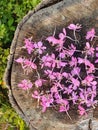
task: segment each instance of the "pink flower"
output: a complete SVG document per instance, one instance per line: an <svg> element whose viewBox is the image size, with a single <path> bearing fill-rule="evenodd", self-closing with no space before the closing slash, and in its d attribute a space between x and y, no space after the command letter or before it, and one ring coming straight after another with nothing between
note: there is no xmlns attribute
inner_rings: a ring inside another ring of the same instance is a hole
<svg viewBox="0 0 98 130"><path fill-rule="evenodd" d="M32 69L36 70L37 68L36 64L31 61L31 60L23 58L25 59L21 60L23 59L18 59L18 63L21 63L21 65L24 71L24 73L28 75L28 73L32 72Z"/></svg>
<svg viewBox="0 0 98 130"><path fill-rule="evenodd" d="M61 80L62 78L62 74L58 72L53 72L53 74L57 80Z"/></svg>
<svg viewBox="0 0 98 130"><path fill-rule="evenodd" d="M34 48L34 44L31 40L31 38L27 39L25 37L25 42L24 40L25 45L24 48L26 48L28 52L28 54L31 54L33 52Z"/></svg>
<svg viewBox="0 0 98 130"><path fill-rule="evenodd" d="M96 47L96 51L98 51L98 47Z"/></svg>
<svg viewBox="0 0 98 130"><path fill-rule="evenodd" d="M86 85L89 86L93 86L91 85L95 86L97 83L98 82L94 81L94 76L90 75L87 76L87 78L86 76L84 80L82 80L82 84L86 86Z"/></svg>
<svg viewBox="0 0 98 130"><path fill-rule="evenodd" d="M60 107L59 112L67 112L69 109L69 103L66 99L62 99L60 103Z"/></svg>
<svg viewBox="0 0 98 130"><path fill-rule="evenodd" d="M96 53L96 57L98 57L98 53Z"/></svg>
<svg viewBox="0 0 98 130"><path fill-rule="evenodd" d="M94 99L96 96L96 86L93 86L91 90L90 86L89 89L88 87L86 91L86 88L84 91L82 88L80 94L81 104L86 104L87 107L89 107L93 106L97 103L95 99Z"/></svg>
<svg viewBox="0 0 98 130"><path fill-rule="evenodd" d="M94 73L95 69L95 66L91 63L89 66L89 67L87 71L88 75L90 73Z"/></svg>
<svg viewBox="0 0 98 130"><path fill-rule="evenodd" d="M81 29L81 25L78 24L74 25L76 24L71 24L67 27L71 30L75 30L74 31Z"/></svg>
<svg viewBox="0 0 98 130"><path fill-rule="evenodd" d="M65 58L66 53L63 49L62 52L59 53L59 57L61 58Z"/></svg>
<svg viewBox="0 0 98 130"><path fill-rule="evenodd" d="M62 62L62 61L55 59L56 58L54 53L53 52L50 56L48 55L42 57L42 63L43 61L42 67L45 66L54 68L55 67L59 68L62 67L66 66L66 62Z"/></svg>
<svg viewBox="0 0 98 130"><path fill-rule="evenodd" d="M60 40L64 40L66 37L66 31L64 27L63 29L63 33L60 33L59 36Z"/></svg>
<svg viewBox="0 0 98 130"><path fill-rule="evenodd" d="M96 58L95 63L98 63L98 53L96 53ZM98 47L97 46L97 48L98 48Z"/></svg>
<svg viewBox="0 0 98 130"><path fill-rule="evenodd" d="M41 87L42 85L42 79L39 79L35 81L35 85L38 87Z"/></svg>
<svg viewBox="0 0 98 130"><path fill-rule="evenodd" d="M16 62L21 64L23 69L29 72L32 70L30 69L37 69L37 68L36 64L31 61L31 60L23 58L17 58L19 59L15 60Z"/></svg>
<svg viewBox="0 0 98 130"><path fill-rule="evenodd" d="M32 83L28 80L25 79L21 81L22 82L18 84L18 87L22 88L23 90L27 90L31 88L32 88Z"/></svg>
<svg viewBox="0 0 98 130"><path fill-rule="evenodd" d="M97 87L96 86L92 86L92 92L91 92L95 97L97 93L96 91Z"/></svg>
<svg viewBox="0 0 98 130"><path fill-rule="evenodd" d="M96 62L94 63L98 63L98 59L94 61Z"/></svg>
<svg viewBox="0 0 98 130"><path fill-rule="evenodd" d="M55 80L56 78L54 73L50 70L45 70L44 72L47 76L48 74L48 76L51 80Z"/></svg>
<svg viewBox="0 0 98 130"><path fill-rule="evenodd" d="M52 96L50 95L46 95L48 96L43 95L41 98L42 111L43 112L45 112L48 107L50 107L54 100Z"/></svg>
<svg viewBox="0 0 98 130"><path fill-rule="evenodd" d="M87 74L92 73L95 71L95 67L94 64L92 64L89 60L85 59L84 58L84 63L86 66Z"/></svg>
<svg viewBox="0 0 98 130"><path fill-rule="evenodd" d="M73 56L74 52L76 51L76 47L72 44L70 45L68 50L64 50L66 54L66 55L70 57Z"/></svg>
<svg viewBox="0 0 98 130"><path fill-rule="evenodd" d="M80 88L79 99L80 99L80 103L82 104L86 103L85 104L87 103L89 93L85 90Z"/></svg>
<svg viewBox="0 0 98 130"><path fill-rule="evenodd" d="M42 66L42 67L45 66L49 67L53 67L53 69L56 65L55 58L55 54L53 53L50 55L48 55L48 54L42 57L42 63L43 61Z"/></svg>
<svg viewBox="0 0 98 130"><path fill-rule="evenodd" d="M92 47L91 47L89 42L86 42L86 48L85 46L86 52L88 55L92 55L93 57L95 49Z"/></svg>
<svg viewBox="0 0 98 130"><path fill-rule="evenodd" d="M76 92L73 91L72 94L72 100L73 104L77 104L76 103L79 97Z"/></svg>
<svg viewBox="0 0 98 130"><path fill-rule="evenodd" d="M63 72L62 75L64 77L67 79L69 75L67 72Z"/></svg>
<svg viewBox="0 0 98 130"><path fill-rule="evenodd" d="M76 90L78 86L79 88L80 85L80 81L79 80L72 77L70 77L70 81L71 80L73 85L73 89Z"/></svg>
<svg viewBox="0 0 98 130"><path fill-rule="evenodd" d="M64 85L63 85L59 82L54 82L54 85L58 88L60 89L58 90L63 90L64 89Z"/></svg>
<svg viewBox="0 0 98 130"><path fill-rule="evenodd" d="M54 46L55 45L57 45L57 50L59 50L59 51L63 49L63 45L64 41L63 40L64 36L62 36L62 39L60 35L60 37L61 39L57 39L53 36L49 36L46 40Z"/></svg>
<svg viewBox="0 0 98 130"><path fill-rule="evenodd" d="M66 87L65 88L63 94L68 94L68 95L72 93L73 89L72 83L71 85L70 85Z"/></svg>
<svg viewBox="0 0 98 130"><path fill-rule="evenodd" d="M79 113L81 116L86 115L87 115L86 111L80 104L78 107L79 111Z"/></svg>
<svg viewBox="0 0 98 130"><path fill-rule="evenodd" d="M91 42L95 36L95 29L93 27L91 30L87 32L86 37L87 40L91 39Z"/></svg>
<svg viewBox="0 0 98 130"><path fill-rule="evenodd" d="M58 87L55 85L53 85L50 90L51 93L53 94L58 92Z"/></svg>
<svg viewBox="0 0 98 130"><path fill-rule="evenodd" d="M18 63L23 63L24 59L20 57L21 58L16 59L15 61Z"/></svg>
<svg viewBox="0 0 98 130"><path fill-rule="evenodd" d="M64 112L68 111L66 108L66 106L62 105L61 104L59 111L60 112Z"/></svg>
<svg viewBox="0 0 98 130"><path fill-rule="evenodd" d="M51 67L51 58L50 60L48 55L46 55L42 57L42 61L41 68L45 67L43 66Z"/></svg>
<svg viewBox="0 0 98 130"><path fill-rule="evenodd" d="M95 71L95 67L89 60L84 58L85 59L81 58L78 58L78 63L81 64L85 64L86 68L87 74L93 73Z"/></svg>
<svg viewBox="0 0 98 130"><path fill-rule="evenodd" d="M38 92L36 89L32 95L33 98L40 100L41 96L39 92Z"/></svg>
<svg viewBox="0 0 98 130"><path fill-rule="evenodd" d="M58 42L59 44L59 39L57 39L53 36L49 36L46 40L50 43L54 44L53 45L53 46L57 44Z"/></svg>
<svg viewBox="0 0 98 130"><path fill-rule="evenodd" d="M69 62L70 66L72 67L73 66L77 66L78 60L77 62L77 58L72 56L70 61Z"/></svg>
<svg viewBox="0 0 98 130"><path fill-rule="evenodd" d="M78 58L78 63L80 64L84 63L84 59L83 59L79 57Z"/></svg>
<svg viewBox="0 0 98 130"><path fill-rule="evenodd" d="M64 67L68 64L65 62L63 62L59 60L55 60L57 67L58 68Z"/></svg>
<svg viewBox="0 0 98 130"><path fill-rule="evenodd" d="M25 59L23 63L23 69L28 68L28 69L31 68L36 70L37 68L36 64L31 61L32 60Z"/></svg>
<svg viewBox="0 0 98 130"><path fill-rule="evenodd" d="M43 44L40 40L39 42L34 44L35 50L36 48L39 54L42 54L43 52L46 48L47 47L43 46Z"/></svg>
<svg viewBox="0 0 98 130"><path fill-rule="evenodd" d="M93 106L94 108L95 103L97 106L98 101L93 99L95 98L92 96L90 100L89 98L88 101L86 105L88 106L86 107L89 107ZM92 97L93 97L93 98L92 99Z"/></svg>
<svg viewBox="0 0 98 130"><path fill-rule="evenodd" d="M96 86L92 86L92 87L87 88L87 92L89 96L89 98L92 97L94 98L96 95L97 94L96 89L97 87Z"/></svg>
<svg viewBox="0 0 98 130"><path fill-rule="evenodd" d="M71 72L72 76L79 75L80 73L80 68L78 67L74 67L72 71Z"/></svg>

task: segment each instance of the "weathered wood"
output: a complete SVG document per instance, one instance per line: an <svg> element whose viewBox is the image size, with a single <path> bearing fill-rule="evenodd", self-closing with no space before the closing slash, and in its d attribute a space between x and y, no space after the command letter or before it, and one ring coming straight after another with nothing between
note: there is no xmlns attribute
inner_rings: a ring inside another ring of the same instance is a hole
<svg viewBox="0 0 98 130"><path fill-rule="evenodd" d="M98 112L97 107L95 111L94 109L94 114L90 111L87 117L83 117L81 118L73 111L69 112L70 116L71 114L72 121L67 117L65 113L61 114L52 109L47 111L46 113L42 113L40 108L36 108L36 102L31 98L32 90L28 93L23 91L17 87L17 85L21 79L26 78L26 79L30 78L33 82L33 74L28 76L25 76L21 67L16 64L14 60L18 58L21 54L26 56L28 55L21 50L21 46L24 46L23 41L25 37L30 37L32 36L34 41L37 41L43 37L45 37L53 34L55 27L56 29L56 33L62 29L62 28L67 26L68 24L73 22L77 23L77 22L82 24L85 28L86 30L92 27L95 27L97 32L98 32L98 0L43 0L42 2L35 10L28 13L19 24L16 30L14 38L12 42L11 48L6 71L5 74L5 81L9 89L9 98L12 105L15 109L26 122L29 126L31 130L62 130L98 130Z"/></svg>

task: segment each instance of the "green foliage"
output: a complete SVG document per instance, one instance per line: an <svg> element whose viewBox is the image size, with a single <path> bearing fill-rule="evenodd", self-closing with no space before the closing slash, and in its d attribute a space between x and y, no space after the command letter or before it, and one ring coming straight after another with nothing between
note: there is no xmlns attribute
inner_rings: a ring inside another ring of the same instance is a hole
<svg viewBox="0 0 98 130"><path fill-rule="evenodd" d="M8 101L8 99L6 95L4 95L4 88L3 91L3 95L1 92L0 95L2 98L0 98L0 128L2 124L6 124L7 130L15 130L16 127L17 129L18 130L28 130L28 129L25 123L24 122L16 113L11 107ZM2 130L4 129L3 127Z"/></svg>
<svg viewBox="0 0 98 130"><path fill-rule="evenodd" d="M1 45L4 49L5 48L9 47L13 37L14 32L16 28L16 26L23 17L26 13L27 15L27 12L33 9L40 1L41 0L0 0L0 47Z"/></svg>
<svg viewBox="0 0 98 130"><path fill-rule="evenodd" d="M3 76L5 69L7 61L7 59L9 52L9 47L8 49L4 49L0 47L0 86L1 84L3 88L4 87L3 78Z"/></svg>
<svg viewBox="0 0 98 130"><path fill-rule="evenodd" d="M24 16L38 4L41 0L0 0L0 130L5 130L3 129L10 130L28 130L28 128L24 122L16 113L11 106L8 99L8 89L6 87L4 82L3 81L3 77L7 62L7 58L9 54L9 48L14 35L15 30L17 25L23 17Z"/></svg>
<svg viewBox="0 0 98 130"><path fill-rule="evenodd" d="M28 130L28 128L27 128L25 123L24 122L16 113L11 107L11 106L8 99L8 91L6 87L5 88L5 83L3 81L3 76L5 69L7 61L7 59L9 52L9 47L8 49L4 49L0 47L0 130L6 129L4 128L5 127L8 129L6 130L15 130L16 127L17 129L18 130ZM3 129L2 126L2 124L3 125ZM5 125L4 127L4 123Z"/></svg>

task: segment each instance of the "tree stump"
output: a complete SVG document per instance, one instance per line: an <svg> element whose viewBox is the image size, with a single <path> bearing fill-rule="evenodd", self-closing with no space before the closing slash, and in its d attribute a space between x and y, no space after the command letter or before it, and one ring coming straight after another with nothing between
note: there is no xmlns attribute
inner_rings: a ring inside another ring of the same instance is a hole
<svg viewBox="0 0 98 130"><path fill-rule="evenodd" d="M77 115L75 111L73 111L69 112L71 116L72 120L70 120L66 114L59 113L54 110L50 109L48 110L44 113L41 112L41 109L37 108L36 109L36 104L34 100L31 97L32 92L27 93L18 88L17 85L21 79L25 78L29 78L23 74L23 70L17 65L16 66L15 60L18 57L23 53L20 48L25 44L23 42L25 37L26 38L32 37L34 41L39 41L42 37L46 37L47 36L52 35L56 27L56 33L58 32L64 27L71 23L78 23L82 24L85 28L86 30L95 27L97 32L98 32L98 0L43 0L36 8L36 9L28 13L19 24L17 27L11 47L6 70L5 74L5 78L4 78L9 90L9 98L12 105L15 109L18 114L22 117L29 126L31 130L98 130L98 107L93 111L89 112L87 117L82 117L82 118ZM30 75L30 79L34 78L32 77L34 76ZM24 56L26 55L24 52Z"/></svg>

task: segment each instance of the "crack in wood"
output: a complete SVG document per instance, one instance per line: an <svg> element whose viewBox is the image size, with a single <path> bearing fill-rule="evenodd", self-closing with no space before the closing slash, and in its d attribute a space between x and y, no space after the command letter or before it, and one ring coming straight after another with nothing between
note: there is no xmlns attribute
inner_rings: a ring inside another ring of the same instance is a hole
<svg viewBox="0 0 98 130"><path fill-rule="evenodd" d="M90 119L88 123L88 130L93 130L92 127L92 119Z"/></svg>

